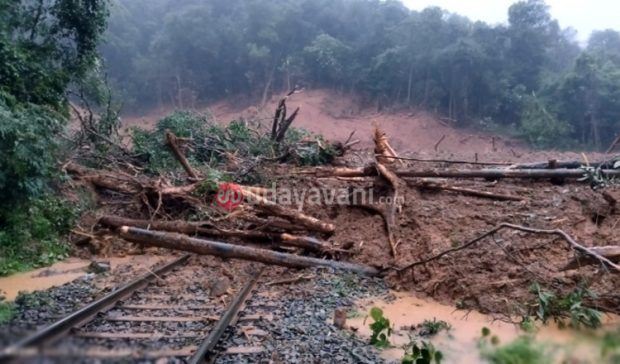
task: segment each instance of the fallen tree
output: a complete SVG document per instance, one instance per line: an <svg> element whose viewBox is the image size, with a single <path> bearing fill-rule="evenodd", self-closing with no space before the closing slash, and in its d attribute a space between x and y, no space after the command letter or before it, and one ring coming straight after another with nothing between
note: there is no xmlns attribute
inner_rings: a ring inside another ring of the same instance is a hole
<svg viewBox="0 0 620 364"><path fill-rule="evenodd" d="M275 233L253 230L254 231L220 229L215 227L208 228L204 227L202 223L190 223L182 220L172 221L153 221L132 219L113 216L104 216L99 219L99 224L114 228L119 228L125 226L131 226L145 229L149 229L195 235L201 235L213 237L234 238L246 239L254 241L257 239L262 239L276 242L280 245L297 247L320 252L326 252L331 249L326 243L316 238L305 236L300 236L283 233Z"/></svg>
<svg viewBox="0 0 620 364"><path fill-rule="evenodd" d="M511 178L536 179L561 178L568 178L577 179L584 177L584 172L579 169L525 169L521 170L505 169L478 169L466 170L428 169L424 170L410 169L397 169L393 171L395 175L401 178L476 178L494 179ZM319 178L344 177L356 177L375 176L379 173L372 167L352 168L340 168L318 167L313 169L303 169L292 172L298 175L313 176ZM616 177L620 176L620 170L612 169L603 169L600 174L609 177Z"/></svg>
<svg viewBox="0 0 620 364"><path fill-rule="evenodd" d="M409 182L409 185L421 189L433 190L438 191L448 191L473 196L495 200L502 201L523 201L524 198L517 196L508 195L476 190L462 187L452 186L443 183L427 180L423 180L418 182L414 181Z"/></svg>
<svg viewBox="0 0 620 364"><path fill-rule="evenodd" d="M182 234L151 231L132 227L124 226L119 229L119 236L126 240L144 245L191 252L203 255L212 255L225 258L233 258L289 267L302 268L317 266L329 267L334 269L369 275L376 275L380 273L378 269L365 265L343 262L307 257L242 246L233 245L221 242L192 238Z"/></svg>

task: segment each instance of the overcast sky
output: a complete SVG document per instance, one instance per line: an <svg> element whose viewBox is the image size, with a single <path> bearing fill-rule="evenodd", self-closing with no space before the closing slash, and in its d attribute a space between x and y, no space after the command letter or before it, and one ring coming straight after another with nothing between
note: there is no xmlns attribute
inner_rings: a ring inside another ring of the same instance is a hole
<svg viewBox="0 0 620 364"><path fill-rule="evenodd" d="M616 0L546 0L547 4L551 6L552 17L559 20L562 27L573 27L579 32L578 37L580 41L586 41L593 30L601 30L610 28L620 30L620 2ZM473 20L481 20L491 24L507 22L508 7L517 0L401 0L410 8L418 10L431 6L438 6L452 12L467 16Z"/></svg>

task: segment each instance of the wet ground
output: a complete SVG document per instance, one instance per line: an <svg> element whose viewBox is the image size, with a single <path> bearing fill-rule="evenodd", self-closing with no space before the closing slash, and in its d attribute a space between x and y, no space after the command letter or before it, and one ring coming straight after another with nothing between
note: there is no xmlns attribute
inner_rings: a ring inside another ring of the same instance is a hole
<svg viewBox="0 0 620 364"><path fill-rule="evenodd" d="M480 341L482 337L482 329L486 327L499 339L500 344L509 343L521 336L526 334L518 325L497 320L491 316L472 311L459 310L454 307L441 304L432 300L421 299L409 293L395 292L392 298L387 300L375 297L358 301L352 318L348 322L348 328L368 339L372 333L368 325L374 321L367 314L373 306L382 309L384 316L390 320L394 331L389 339L393 347L381 351L381 357L390 362L399 362L406 351L402 348L414 340L418 342L425 340L429 341L444 354L446 363L476 364L481 362L480 349ZM557 362L572 362L565 359L578 357L588 363L596 363L599 359L601 332L617 329L620 325L620 316L606 315L603 319L603 326L600 331L561 329L552 322L546 326L539 325L535 333L530 333L536 340L555 348ZM429 335L421 324L426 320L446 322L450 328L446 330L441 330L435 335Z"/></svg>
<svg viewBox="0 0 620 364"><path fill-rule="evenodd" d="M412 340L429 340L445 355L445 363L481 363L479 344L482 327L488 327L501 343L508 343L525 333L516 325L499 321L493 317L473 311L460 310L429 299L422 299L411 293L390 291L381 279L340 273L327 269L296 270L274 267L269 267L259 281L242 311L239 322L226 333L217 349L216 363L377 363L381 362L398 363L404 354L402 347ZM145 256L131 258L123 263L115 265L111 273L87 274L70 283L33 294L21 295L16 302L17 316L8 325L0 326L0 347L4 347L15 340L72 312L110 289L99 290L101 286L108 286L113 282L123 283L148 269L140 264L166 258ZM128 300L123 304L152 304L152 300L168 293L167 304L178 303L181 297L193 295L212 282L212 276L227 274L231 276L228 292L221 301L222 309L230 300L230 294L248 278L241 262L225 262L215 258L205 257L195 259L190 267L165 278L171 286L158 281L145 291L148 295ZM561 358L579 357L585 363L596 363L601 332L618 327L620 320L613 316L605 316L603 330L596 333L588 331L561 330L553 326L539 328L535 336L538 341L548 343ZM372 307L381 308L393 327L394 333L389 339L393 347L379 351L368 344L372 319L367 316ZM442 320L450 325L450 330L440 332L432 337L423 336L419 326L424 320ZM116 340L111 349L143 347L139 337ZM207 334L199 330L190 330L186 323L166 327L160 334L199 332L199 336ZM348 316L344 330L336 328L333 323L335 309L343 309ZM94 322L80 331L93 333L109 331L110 325L98 325ZM101 344L100 338L82 339L82 344ZM148 333L152 324L135 326L140 333ZM79 265L75 260L56 267L71 268L66 264ZM157 310L153 315L170 315L170 312ZM119 313L111 310L103 316L109 317ZM211 272L202 279L198 271ZM181 286L186 287L187 292L173 289ZM199 293L193 300L205 299ZM29 280L25 279L21 282L28 287ZM298 281L281 283L299 277ZM135 325L130 323L128 328L133 330Z"/></svg>

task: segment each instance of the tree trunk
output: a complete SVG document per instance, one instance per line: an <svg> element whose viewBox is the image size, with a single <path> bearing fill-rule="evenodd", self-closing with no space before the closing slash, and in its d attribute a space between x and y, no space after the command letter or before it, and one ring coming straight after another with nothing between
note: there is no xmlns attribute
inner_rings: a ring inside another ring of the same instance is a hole
<svg viewBox="0 0 620 364"><path fill-rule="evenodd" d="M113 216L104 216L98 221L102 225L115 228L127 226L193 235L200 235L225 238L235 238L248 239L254 241L261 239L273 241L277 241L279 245L297 247L315 251L329 251L330 249L327 244L317 239L311 237L277 233L272 233L260 231L244 231L234 230L234 231L211 228L206 228L199 225L190 223L183 221L157 221L139 220L124 218Z"/></svg>
<svg viewBox="0 0 620 364"><path fill-rule="evenodd" d="M534 179L557 178L581 178L585 173L579 169L494 169L460 170L430 169L425 170L405 169L394 170L394 172L397 176L403 178L486 178L490 179L513 178L530 178ZM297 174L306 175L312 175L319 178L334 177L356 177L377 176L376 168L370 166L359 168L323 168L319 167L308 170L302 170L297 172ZM600 172L607 176L620 176L620 170L605 169Z"/></svg>
<svg viewBox="0 0 620 364"><path fill-rule="evenodd" d="M411 105L412 87L413 81L413 77L414 63L412 62L409 69L408 83L407 94L407 105L409 106Z"/></svg>
<svg viewBox="0 0 620 364"><path fill-rule="evenodd" d="M590 122L591 126L596 151L601 151L602 145L599 127L599 123L597 118L595 112L593 111L590 118Z"/></svg>
<svg viewBox="0 0 620 364"><path fill-rule="evenodd" d="M225 258L233 258L260 262L275 265L298 268L304 268L316 266L330 267L335 269L349 271L356 273L370 275L376 275L380 272L372 267L358 264L320 259L270 251L242 246L237 246L220 242L191 238L182 234L157 232L124 226L120 230L119 235L124 239L136 243L164 248L191 252L203 255L212 255Z"/></svg>
<svg viewBox="0 0 620 364"><path fill-rule="evenodd" d="M265 86L263 90L261 101L261 109L265 107L269 94L273 80L274 75L276 67L274 66L271 70L266 76L266 81Z"/></svg>

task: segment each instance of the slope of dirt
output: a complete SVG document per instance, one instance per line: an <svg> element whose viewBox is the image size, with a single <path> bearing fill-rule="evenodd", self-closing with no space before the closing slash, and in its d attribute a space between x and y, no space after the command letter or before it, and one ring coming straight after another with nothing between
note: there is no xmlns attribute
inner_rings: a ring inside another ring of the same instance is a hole
<svg viewBox="0 0 620 364"><path fill-rule="evenodd" d="M513 151L517 155L525 149L519 142L506 138L478 132L471 132L455 129L438 118L426 112L415 112L379 113L367 108L362 108L354 97L323 90L305 90L290 97L287 103L289 112L300 106L301 110L293 125L322 135L331 140L346 140L352 131L356 130L356 137L362 140L361 148L371 146L370 136L375 123L385 130L391 137L391 141L394 147L403 152L423 153L434 150L437 143L441 140L436 149L441 153L467 156L473 159L475 154L495 153L499 157L514 157ZM254 106L245 107L234 104L234 100L223 101L204 107L196 108L200 112L209 112L220 122L242 119L251 120L259 120L265 127L270 127L275 107L281 95L273 97L266 105L270 105L262 110ZM136 126L148 129L154 127L157 121L174 110L167 108L160 108L143 115L127 116L123 118L123 129Z"/></svg>

